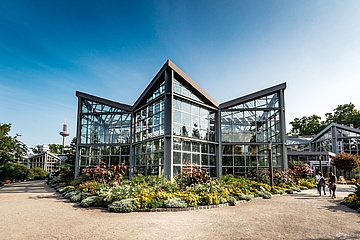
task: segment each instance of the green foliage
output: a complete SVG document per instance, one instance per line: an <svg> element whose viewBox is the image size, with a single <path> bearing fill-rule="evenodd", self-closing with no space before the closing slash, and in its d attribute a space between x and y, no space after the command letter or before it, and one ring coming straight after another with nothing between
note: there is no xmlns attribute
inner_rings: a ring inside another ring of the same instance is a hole
<svg viewBox="0 0 360 240"><path fill-rule="evenodd" d="M287 189L284 191L288 194L293 194L293 190L289 189Z"/></svg>
<svg viewBox="0 0 360 240"><path fill-rule="evenodd" d="M159 208L163 206L164 202L165 201L160 199L154 198L152 199L151 200L148 206L150 208Z"/></svg>
<svg viewBox="0 0 360 240"><path fill-rule="evenodd" d="M68 165L64 165L66 166L61 166L60 170L56 173L60 178L62 182L66 182L67 183L71 182L74 178L75 172L74 166Z"/></svg>
<svg viewBox="0 0 360 240"><path fill-rule="evenodd" d="M342 154L337 154L336 156L332 158L332 165L336 166L339 169L349 171L360 167L360 160L358 156L347 153L340 153Z"/></svg>
<svg viewBox="0 0 360 240"><path fill-rule="evenodd" d="M272 198L272 194L270 192L262 190L263 191L259 191L258 194L259 196L265 199L271 199Z"/></svg>
<svg viewBox="0 0 360 240"><path fill-rule="evenodd" d="M43 180L47 178L47 176L48 172L45 170L39 167L33 167L35 168L30 168L29 171L27 178L28 179L39 180Z"/></svg>
<svg viewBox="0 0 360 240"><path fill-rule="evenodd" d="M68 191L64 193L63 192L63 197L65 198L69 198L67 199L71 198L71 197L76 195L80 193L80 192L76 190L71 190L73 191Z"/></svg>
<svg viewBox="0 0 360 240"><path fill-rule="evenodd" d="M242 195L241 195L237 198L240 200L244 200L249 201L254 198L254 196L250 194L244 194Z"/></svg>
<svg viewBox="0 0 360 240"><path fill-rule="evenodd" d="M295 118L294 120L289 123L292 127L292 128L290 132L292 135L315 135L321 131L326 125L322 122L320 121L321 117L317 115L312 115L308 117L305 116L299 119L300 118Z"/></svg>
<svg viewBox="0 0 360 240"><path fill-rule="evenodd" d="M63 148L65 147L61 144L48 144L49 148L49 151L54 154L62 154L63 152Z"/></svg>
<svg viewBox="0 0 360 240"><path fill-rule="evenodd" d="M168 208L186 208L187 206L186 202L179 198L171 198L173 199L165 200L164 202L164 206Z"/></svg>
<svg viewBox="0 0 360 240"><path fill-rule="evenodd" d="M231 196L228 198L228 202L230 206L236 206L237 201L236 200L233 196Z"/></svg>
<svg viewBox="0 0 360 240"><path fill-rule="evenodd" d="M80 202L82 199L83 193L82 192L78 192L78 193L71 196L70 199L71 202Z"/></svg>
<svg viewBox="0 0 360 240"><path fill-rule="evenodd" d="M360 184L357 182L355 182L355 189L354 193L349 194L348 196L344 198L344 202L348 207L358 211L359 213L360 211Z"/></svg>
<svg viewBox="0 0 360 240"><path fill-rule="evenodd" d="M325 121L321 121L321 117L317 115L312 115L308 117L305 116L301 118L296 118L289 123L292 127L290 134L295 135L315 135L317 134L331 123L336 123L340 124L347 125L353 124L355 128L360 128L360 112L355 109L355 105L351 103L347 104L339 105L334 109L333 108L333 113L326 113L325 116L326 117Z"/></svg>
<svg viewBox="0 0 360 240"><path fill-rule="evenodd" d="M99 206L106 207L116 202L120 202L126 199L132 199L132 204L137 208L181 207L205 205L215 205L228 202L230 204L236 203L237 200L250 200L255 196L259 196L265 198L271 198L273 192L280 193L284 193L284 186L291 192L290 188L296 185L284 185L283 187L277 186L271 187L267 184L250 181L240 178L236 178L232 176L225 176L220 180L213 179L205 182L192 185L185 188L180 188L176 183L172 183L164 178L158 177L136 175L133 180L124 180L120 182L105 184L101 182L87 180L79 184L63 187L60 182L56 190L72 201L81 202L80 206L86 207L93 206ZM119 209L120 203L116 203L113 208Z"/></svg>
<svg viewBox="0 0 360 240"><path fill-rule="evenodd" d="M98 196L91 196L89 197L88 197L84 199L80 202L80 206L83 207L89 207L94 206L94 204L98 197L99 198Z"/></svg>
<svg viewBox="0 0 360 240"><path fill-rule="evenodd" d="M29 172L29 169L25 166L21 164L17 163L7 162L2 165L0 165L0 180L26 180Z"/></svg>
<svg viewBox="0 0 360 240"><path fill-rule="evenodd" d="M113 202L113 203L108 206L109 211L115 212L128 213L129 213L135 210L136 208L135 204L134 203L134 199L124 199L122 200Z"/></svg>
<svg viewBox="0 0 360 240"><path fill-rule="evenodd" d="M27 152L27 147L25 144L18 140L18 137L22 136L16 133L15 137L11 137L9 134L11 130L11 124L4 124L0 123L0 165L1 165L14 160L14 157L20 157L24 156Z"/></svg>
<svg viewBox="0 0 360 240"><path fill-rule="evenodd" d="M325 115L326 119L325 123L329 124L333 122L340 124L347 125L353 124L355 128L359 128L360 126L360 114L358 110L356 110L355 105L350 102L349 104L338 105L333 111L333 113L326 113Z"/></svg>

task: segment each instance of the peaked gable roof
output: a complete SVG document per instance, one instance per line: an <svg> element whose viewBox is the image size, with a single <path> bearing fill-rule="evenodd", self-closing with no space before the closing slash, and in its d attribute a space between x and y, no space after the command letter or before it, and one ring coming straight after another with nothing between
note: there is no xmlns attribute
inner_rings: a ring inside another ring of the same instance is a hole
<svg viewBox="0 0 360 240"><path fill-rule="evenodd" d="M153 79L140 96L134 104L133 106L133 110L139 107L140 103L144 101L146 97L154 88L154 87L159 85L161 80L160 77L168 68L172 69L175 73L181 77L191 88L196 94L201 96L207 103L216 107L219 105L215 99L214 99L209 95L197 84L186 74L170 60L167 60L166 62L155 76Z"/></svg>
<svg viewBox="0 0 360 240"><path fill-rule="evenodd" d="M267 88L263 90L253 93L225 102L220 104L220 109L229 108L239 104L247 102L276 92L280 90L284 90L286 87L286 82L272 87Z"/></svg>
<svg viewBox="0 0 360 240"><path fill-rule="evenodd" d="M132 108L132 106L125 104L120 103L102 98L88 94L82 92L76 91L76 96L79 97L87 99L93 101L103 104L113 107L121 109L127 111L131 112Z"/></svg>
<svg viewBox="0 0 360 240"><path fill-rule="evenodd" d="M360 134L360 129L349 127L348 126L335 123L332 123L326 127L320 132L311 139L310 142L316 141L318 139L331 129L333 127L334 127L351 132L355 133Z"/></svg>

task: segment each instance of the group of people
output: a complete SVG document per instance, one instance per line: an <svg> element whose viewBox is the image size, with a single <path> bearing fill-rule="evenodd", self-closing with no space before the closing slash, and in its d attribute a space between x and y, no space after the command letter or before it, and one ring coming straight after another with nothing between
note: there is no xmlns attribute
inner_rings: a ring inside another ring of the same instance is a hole
<svg viewBox="0 0 360 240"><path fill-rule="evenodd" d="M315 179L316 178L317 189L320 196L322 195L322 190L323 192L323 194L326 195L325 186L326 188L326 180L321 172L320 172L316 175ZM335 198L336 198L335 191L336 191L336 187L337 179L335 175L331 172L330 171L329 176L328 185L330 197Z"/></svg>

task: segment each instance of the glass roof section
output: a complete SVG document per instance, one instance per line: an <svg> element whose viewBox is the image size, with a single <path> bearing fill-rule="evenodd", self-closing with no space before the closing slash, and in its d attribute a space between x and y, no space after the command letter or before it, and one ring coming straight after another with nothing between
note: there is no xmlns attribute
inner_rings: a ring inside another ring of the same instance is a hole
<svg viewBox="0 0 360 240"><path fill-rule="evenodd" d="M93 101L88 100L84 100L82 106L82 113L93 113L91 114L100 113L117 113L126 112L118 108L113 107L106 105Z"/></svg>
<svg viewBox="0 0 360 240"><path fill-rule="evenodd" d="M277 108L279 107L279 103L277 93L276 93L265 96L243 103L230 108L231 109L246 109L265 108Z"/></svg>
<svg viewBox="0 0 360 240"><path fill-rule="evenodd" d="M192 99L199 102L204 103L201 99L194 94L188 87L186 87L178 81L179 80L174 79L174 92L178 94Z"/></svg>

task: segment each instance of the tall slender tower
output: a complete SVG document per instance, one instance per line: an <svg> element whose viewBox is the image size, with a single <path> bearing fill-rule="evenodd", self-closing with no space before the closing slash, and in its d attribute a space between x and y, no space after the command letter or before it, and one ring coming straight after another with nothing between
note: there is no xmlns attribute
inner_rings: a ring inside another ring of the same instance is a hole
<svg viewBox="0 0 360 240"><path fill-rule="evenodd" d="M67 129L66 118L64 121L63 127L63 131L59 133L63 138L63 147L65 147L66 143L66 137L69 136L69 132L68 134Z"/></svg>

